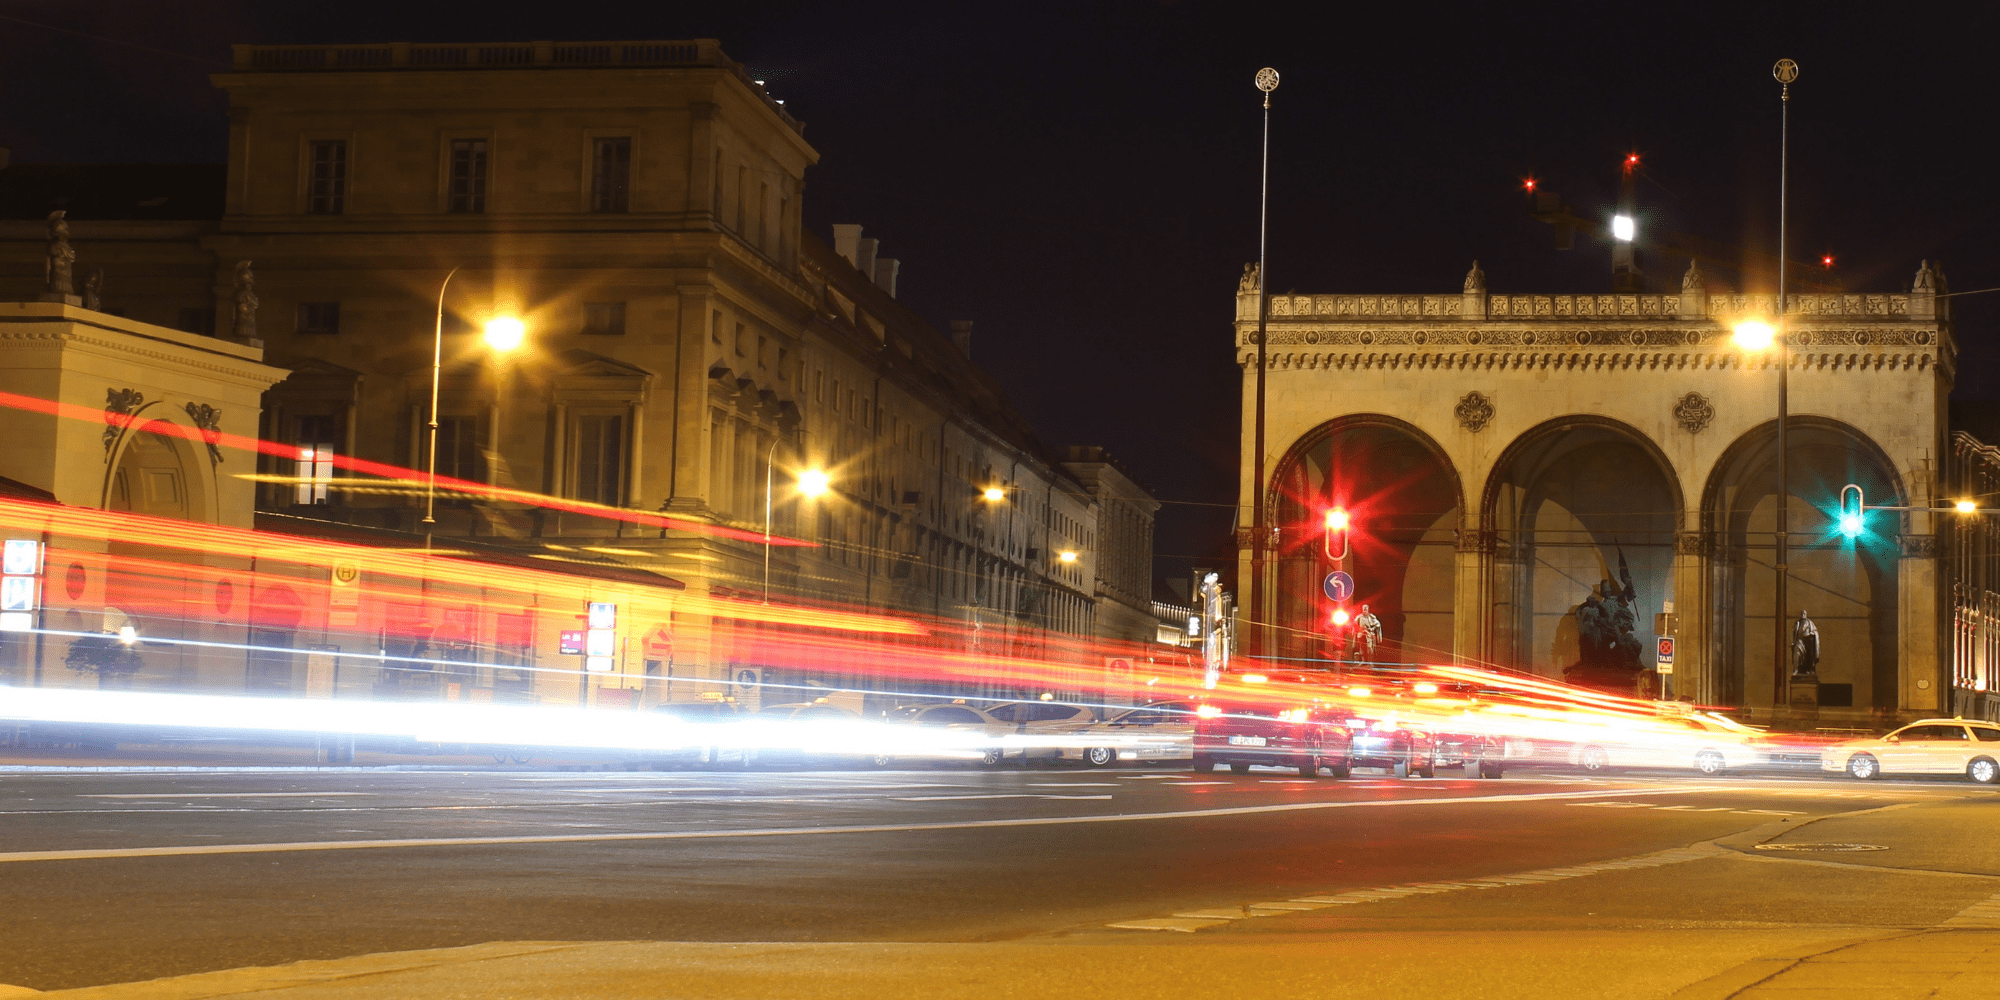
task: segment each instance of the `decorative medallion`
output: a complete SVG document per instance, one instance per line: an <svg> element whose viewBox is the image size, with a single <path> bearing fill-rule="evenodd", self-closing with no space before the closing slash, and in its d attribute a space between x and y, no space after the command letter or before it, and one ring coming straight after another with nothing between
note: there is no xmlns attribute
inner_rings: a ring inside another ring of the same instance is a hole
<svg viewBox="0 0 2000 1000"><path fill-rule="evenodd" d="M1633 331L1629 337L1630 343L1635 346L1644 346L1646 342L1646 334L1642 331Z"/></svg>
<svg viewBox="0 0 2000 1000"><path fill-rule="evenodd" d="M185 404L184 408L190 418L201 431L203 440L211 457L212 464L218 464L224 459L218 447L221 435L219 426L220 410L208 404L189 401Z"/></svg>
<svg viewBox="0 0 2000 1000"><path fill-rule="evenodd" d="M1915 337L1916 343L1920 345L1927 345L1931 343L1932 336L1930 332L1919 332Z"/></svg>
<svg viewBox="0 0 2000 1000"><path fill-rule="evenodd" d="M1690 392L1679 399L1673 410L1673 415L1684 430L1691 434L1696 434L1703 430L1712 420L1715 414L1713 406L1705 397L1695 392Z"/></svg>
<svg viewBox="0 0 2000 1000"><path fill-rule="evenodd" d="M1699 332L1691 331L1685 335L1687 343L1692 346L1700 344L1702 338Z"/></svg>
<svg viewBox="0 0 2000 1000"><path fill-rule="evenodd" d="M1522 337L1522 343L1525 345L1533 345L1535 342L1535 334L1531 333L1525 333Z"/></svg>
<svg viewBox="0 0 2000 1000"><path fill-rule="evenodd" d="M1426 344L1427 340L1427 333L1420 331L1414 335L1414 343L1419 346Z"/></svg>
<svg viewBox="0 0 2000 1000"><path fill-rule="evenodd" d="M1316 344L1320 341L1317 331L1308 331L1304 336L1305 342L1309 344Z"/></svg>
<svg viewBox="0 0 2000 1000"><path fill-rule="evenodd" d="M1473 331L1468 336L1468 343L1474 345L1478 345L1481 341L1479 332Z"/></svg>
<svg viewBox="0 0 2000 1000"><path fill-rule="evenodd" d="M1794 346L1804 347L1809 346L1813 343L1813 336L1811 332L1801 331L1794 334Z"/></svg>
<svg viewBox="0 0 2000 1000"><path fill-rule="evenodd" d="M1372 345L1374 341L1373 332L1363 332L1360 336L1360 342L1364 345Z"/></svg>
<svg viewBox="0 0 2000 1000"><path fill-rule="evenodd" d="M121 434L129 424L133 414L144 404L144 394L136 390L107 388L107 403L104 407L106 427L102 439L108 461L113 447Z"/></svg>
<svg viewBox="0 0 2000 1000"><path fill-rule="evenodd" d="M1858 346L1866 346L1868 343L1868 336L1866 332L1858 332L1855 336L1855 344Z"/></svg>
<svg viewBox="0 0 2000 1000"><path fill-rule="evenodd" d="M1474 433L1479 432L1489 423L1495 412L1494 407L1489 399L1477 391L1470 391L1458 403L1455 409L1455 415L1460 426Z"/></svg>
<svg viewBox="0 0 2000 1000"><path fill-rule="evenodd" d="M1576 335L1576 341L1578 345L1588 345L1590 342L1590 334L1586 331L1579 331Z"/></svg>

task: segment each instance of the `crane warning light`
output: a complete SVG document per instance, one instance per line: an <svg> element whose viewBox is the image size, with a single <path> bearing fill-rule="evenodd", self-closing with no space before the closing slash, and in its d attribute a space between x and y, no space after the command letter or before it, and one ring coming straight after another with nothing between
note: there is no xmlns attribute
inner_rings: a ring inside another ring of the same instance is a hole
<svg viewBox="0 0 2000 1000"><path fill-rule="evenodd" d="M1325 552L1329 560L1338 561L1344 559L1348 552L1348 535L1350 524L1349 514L1343 508L1332 508L1325 513Z"/></svg>
<svg viewBox="0 0 2000 1000"><path fill-rule="evenodd" d="M1835 263L1835 257L1829 253L1822 256L1822 268L1831 269Z"/></svg>
<svg viewBox="0 0 2000 1000"><path fill-rule="evenodd" d="M1524 180L1523 185L1525 191L1532 193L1535 191L1537 184L1536 180L1531 177Z"/></svg>
<svg viewBox="0 0 2000 1000"><path fill-rule="evenodd" d="M1641 157L1636 152L1629 153L1625 159L1624 163L1625 169L1630 170L1636 168L1639 164Z"/></svg>

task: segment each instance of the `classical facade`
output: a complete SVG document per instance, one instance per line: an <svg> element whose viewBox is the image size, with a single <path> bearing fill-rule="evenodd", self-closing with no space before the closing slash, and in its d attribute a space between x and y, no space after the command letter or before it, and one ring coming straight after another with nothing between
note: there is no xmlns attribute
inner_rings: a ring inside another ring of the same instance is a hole
<svg viewBox="0 0 2000 1000"><path fill-rule="evenodd" d="M454 537L579 561L611 559L687 589L661 651L619 666L646 698L720 690L752 699L874 683L866 656L813 669L763 662L753 629L691 609L767 596L936 616L963 630L965 645L997 661L1050 656L1088 663L1102 607L1122 637L1131 567L1150 563L1150 498L1127 480L1065 466L970 359L970 324L946 337L896 301L897 264L856 226L837 226L831 246L800 225L806 170L819 158L797 119L711 40L485 45L237 46L235 69L212 77L230 99L229 164L206 203L189 171L152 178L138 165L100 183L116 190L72 214L80 265L102 269L102 309L257 349L290 375L266 393L259 435L289 449L262 461L257 507L269 525L339 524L392 537ZM0 281L30 294L41 281L39 217L56 202L86 202L53 168L0 168L0 204L17 222L0 224ZM427 524L423 491L350 475L347 458L436 471L446 482ZM519 317L528 333L519 349L490 348L479 332L494 317ZM1048 682L999 675L980 682L994 696L1040 693ZM254 271L257 305L245 314L235 292L244 261ZM805 470L826 472L831 490L815 499L794 488ZM512 498L449 488L454 480L523 494ZM439 342L436 412L431 409L434 340ZM1106 505L1116 510L1116 531L1098 528Z"/></svg>
<svg viewBox="0 0 2000 1000"><path fill-rule="evenodd" d="M1780 714L1791 710L1773 668L1776 352L1749 352L1732 342L1737 322L1777 316L1775 296L1711 292L1692 268L1680 294L1493 294L1476 264L1460 293L1434 295L1280 295L1269 298L1267 361L1267 468L1242 476L1240 503L1247 524L1255 490L1265 488L1273 534L1263 582L1268 654L1308 658L1339 655L1323 590L1322 511L1339 505L1352 515L1352 606L1368 602L1387 630L1389 655L1403 660L1491 663L1558 678L1596 660L1645 677L1655 665L1654 616L1671 602L1679 621L1671 694ZM1925 265L1907 293L1788 295L1783 324L1791 339L1788 622L1807 611L1820 628L1819 718L1933 713L1947 707L1949 647L1934 506L1955 348L1941 278ZM1259 298L1254 275L1246 275L1236 295L1236 354L1244 369L1243 455L1251 455ZM1834 530L1842 491L1860 485L1871 511L1858 538ZM1246 598L1255 538L1239 535Z"/></svg>

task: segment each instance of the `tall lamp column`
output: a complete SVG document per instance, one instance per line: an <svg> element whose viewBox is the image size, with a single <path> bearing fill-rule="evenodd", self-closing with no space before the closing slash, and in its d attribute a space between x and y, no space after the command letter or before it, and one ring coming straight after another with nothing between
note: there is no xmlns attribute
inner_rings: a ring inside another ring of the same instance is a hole
<svg viewBox="0 0 2000 1000"><path fill-rule="evenodd" d="M1267 326L1268 310L1267 282L1265 273L1268 224L1268 173L1271 94L1279 84L1279 73L1273 68L1267 67L1259 70L1254 79L1256 87L1263 92L1263 123L1260 177L1260 205L1259 246L1256 288L1258 299L1258 319L1253 446L1253 522L1251 535L1252 569L1250 584L1251 618L1258 635L1258 654L1270 655L1269 639L1272 634L1267 621L1264 597L1266 554L1268 548L1265 495Z"/></svg>

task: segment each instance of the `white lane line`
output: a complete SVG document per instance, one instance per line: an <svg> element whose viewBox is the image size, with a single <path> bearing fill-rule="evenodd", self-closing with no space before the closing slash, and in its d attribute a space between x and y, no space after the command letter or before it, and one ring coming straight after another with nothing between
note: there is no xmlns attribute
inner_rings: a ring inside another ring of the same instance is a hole
<svg viewBox="0 0 2000 1000"><path fill-rule="evenodd" d="M1111 928L1142 930L1153 930L1191 933L1207 927L1217 926L1229 922L1225 920L1212 920L1169 918L1154 918L1109 924Z"/></svg>
<svg viewBox="0 0 2000 1000"><path fill-rule="evenodd" d="M1178 782L1174 784L1160 787L1184 787L1233 784L1232 782L1216 780L1218 781L1190 781Z"/></svg>
<svg viewBox="0 0 2000 1000"><path fill-rule="evenodd" d="M589 835L541 835L298 842L8 852L0 854L0 863L118 858L460 846L496 846L528 844L692 840L979 829L1203 819L1234 816L1341 809L1495 805L1629 793L1625 788L1606 791L1555 792L1453 797L1326 801L1157 812L910 823L683 831L652 831ZM1654 794L1696 794L1727 790L1728 786L1693 786Z"/></svg>
<svg viewBox="0 0 2000 1000"><path fill-rule="evenodd" d="M1065 795L1034 793L992 793L986 794L942 795L926 796L900 796L890 797L898 801L916 802L1029 798L1059 800L1109 800L1114 797L1109 794L1081 795Z"/></svg>
<svg viewBox="0 0 2000 1000"><path fill-rule="evenodd" d="M1456 882L1433 882L1399 886L1357 889L1334 894L1304 896L1285 901L1250 904L1240 912L1223 909L1196 910L1174 914L1174 921L1157 918L1107 924L1108 928L1142 930L1166 930L1191 932L1245 918L1277 916L1339 906L1382 902L1442 892L1535 885L1582 875L1615 870L1655 867L1724 854L1721 849L1680 848L1573 868L1544 870ZM1945 926L2000 926L2000 895L1965 910ZM1210 921L1200 926L1178 926L1173 922L1190 918Z"/></svg>
<svg viewBox="0 0 2000 1000"><path fill-rule="evenodd" d="M1116 782L1026 782L1026 787L1062 787L1073 788L1096 787L1120 787Z"/></svg>
<svg viewBox="0 0 2000 1000"><path fill-rule="evenodd" d="M1941 926L1954 927L2000 928L2000 895L1995 895L1972 905L1945 921Z"/></svg>
<svg viewBox="0 0 2000 1000"><path fill-rule="evenodd" d="M96 794L85 794L77 797L109 799L194 799L239 798L304 797L314 798L344 796L369 796L377 793L346 791L326 792L249 792L227 793L181 793L171 792L144 794L140 793Z"/></svg>

